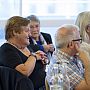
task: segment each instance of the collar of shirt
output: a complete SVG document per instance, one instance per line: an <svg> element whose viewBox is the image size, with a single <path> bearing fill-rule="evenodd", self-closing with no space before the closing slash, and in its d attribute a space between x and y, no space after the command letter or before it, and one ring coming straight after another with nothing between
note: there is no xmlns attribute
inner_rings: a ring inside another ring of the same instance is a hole
<svg viewBox="0 0 90 90"><path fill-rule="evenodd" d="M73 61L73 59L74 57L69 56L67 53L63 52L64 51L58 50L56 49L56 52L54 52L54 55L58 56L56 58L57 58L57 60L59 60L59 62L62 62L63 63L63 62L69 63L70 61ZM65 59L63 60L63 59ZM58 61L57 62L58 62Z"/></svg>

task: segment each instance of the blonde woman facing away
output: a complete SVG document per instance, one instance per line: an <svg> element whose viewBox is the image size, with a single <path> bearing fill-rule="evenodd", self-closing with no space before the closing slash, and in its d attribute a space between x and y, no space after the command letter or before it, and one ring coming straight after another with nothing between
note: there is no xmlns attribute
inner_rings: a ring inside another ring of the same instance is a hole
<svg viewBox="0 0 90 90"><path fill-rule="evenodd" d="M85 11L80 13L79 13L75 22L75 24L79 27L80 31L80 34L82 38L82 42L83 41L81 45L81 48L89 52L90 55L90 11Z"/></svg>

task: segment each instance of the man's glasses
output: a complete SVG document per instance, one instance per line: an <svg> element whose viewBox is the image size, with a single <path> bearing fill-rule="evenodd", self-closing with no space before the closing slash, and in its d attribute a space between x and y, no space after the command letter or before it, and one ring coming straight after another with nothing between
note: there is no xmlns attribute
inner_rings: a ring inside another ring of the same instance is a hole
<svg viewBox="0 0 90 90"><path fill-rule="evenodd" d="M78 42L82 43L82 39L76 39L71 41L80 41Z"/></svg>

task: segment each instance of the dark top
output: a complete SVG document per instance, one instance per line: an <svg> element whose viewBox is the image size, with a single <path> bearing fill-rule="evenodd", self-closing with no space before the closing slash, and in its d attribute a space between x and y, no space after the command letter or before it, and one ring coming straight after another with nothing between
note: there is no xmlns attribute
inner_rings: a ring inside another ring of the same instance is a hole
<svg viewBox="0 0 90 90"><path fill-rule="evenodd" d="M0 66L0 90L34 90L32 82L28 77L22 74L16 70L8 67L2 66Z"/></svg>
<svg viewBox="0 0 90 90"><path fill-rule="evenodd" d="M40 41L36 42L39 44L34 44L34 43L31 37L30 36L29 42L30 40L30 45L27 47L31 47L34 51L35 52L39 50L40 50L44 51L44 49L42 45L43 43ZM50 34L41 32L41 33L45 40L47 44L52 44L52 39ZM53 53L49 51L51 54Z"/></svg>
<svg viewBox="0 0 90 90"><path fill-rule="evenodd" d="M28 57L23 54L23 53L13 46L7 43L3 44L0 48L1 48L0 51L0 65L9 67L15 69L16 66L20 64L25 63L28 58ZM44 69L44 67L41 61L39 60L40 61L36 61L36 64L34 69L32 73L29 77L32 81L35 88L35 90L38 90L38 88L43 86L44 84L45 86L45 79L46 73Z"/></svg>

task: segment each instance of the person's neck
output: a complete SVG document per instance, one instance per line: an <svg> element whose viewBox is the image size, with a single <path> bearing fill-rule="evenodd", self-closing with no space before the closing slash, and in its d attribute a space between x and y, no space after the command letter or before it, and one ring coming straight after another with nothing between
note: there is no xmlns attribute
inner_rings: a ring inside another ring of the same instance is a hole
<svg viewBox="0 0 90 90"><path fill-rule="evenodd" d="M16 40L8 40L7 42L18 49L22 49L21 50L25 49L25 46L24 45L20 45Z"/></svg>
<svg viewBox="0 0 90 90"><path fill-rule="evenodd" d="M61 50L61 51L69 55L69 56L73 56L73 53L70 49L64 48L59 50Z"/></svg>
<svg viewBox="0 0 90 90"><path fill-rule="evenodd" d="M39 41L39 36L35 37L32 37L35 41Z"/></svg>

